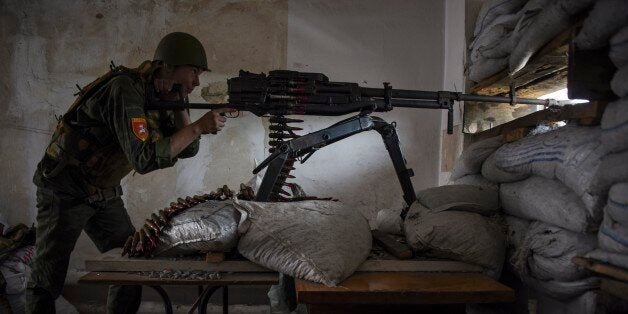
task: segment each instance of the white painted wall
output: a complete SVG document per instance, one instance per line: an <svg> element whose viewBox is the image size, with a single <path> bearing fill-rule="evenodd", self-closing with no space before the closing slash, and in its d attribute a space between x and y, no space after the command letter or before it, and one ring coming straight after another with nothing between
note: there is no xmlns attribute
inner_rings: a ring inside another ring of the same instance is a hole
<svg viewBox="0 0 628 314"><path fill-rule="evenodd" d="M441 88L443 80L443 61L444 1L298 1L289 1L288 36L288 67L294 70L325 73L333 81L351 81L367 87L382 87L382 82L391 82L393 88L434 90ZM376 132L370 131L347 139L318 151L305 165L298 165L296 170L297 180L307 192L315 192L320 196L332 196L361 210L369 219L373 219L378 209L389 207L397 207L403 204L402 192L392 165L380 136ZM439 149L441 121L439 110L396 109L389 113L375 114L390 122L397 121L397 129L409 167L416 172L412 182L417 190L438 184ZM306 132L328 126L345 117L325 118L307 117Z"/></svg>
<svg viewBox="0 0 628 314"><path fill-rule="evenodd" d="M19 222L33 223L36 215L34 187L30 180L55 125L53 115L63 114L72 101L75 82L84 85L106 71L109 60L132 66L152 57L153 49L164 34L176 30L189 32L199 37L207 51L212 73L203 75L201 86L235 76L240 68L258 72L281 68L326 73L332 80L359 82L362 86L381 87L381 82L390 81L394 88L436 90L455 80L456 70L444 70L448 56L444 40L458 30L454 27L445 29L449 1L346 1L203 1L141 2L72 0L32 1L5 0L0 3L0 71L5 74L0 83L0 168L4 178L0 182L0 212L12 224ZM217 136L206 136L202 139L200 153L196 158L180 161L175 167L143 175L131 175L123 180L127 209L137 227L150 212L163 207L177 197L212 190L224 184L234 187L250 178L255 159L261 161L267 154L264 121L247 113L243 118L229 120L226 129ZM359 209L371 220L380 208L402 205L402 193L387 153L378 134L371 132L353 137L319 151L305 165L297 165L296 180L308 193L319 196L332 196ZM408 164L417 173L413 180L416 190L439 184L441 113L434 110L397 109L392 112L378 115L390 122L395 120ZM71 267L81 268L84 257L98 254L87 237L81 237ZM305 133L333 124L342 118L306 117ZM191 97L193 101L201 101L199 87Z"/></svg>

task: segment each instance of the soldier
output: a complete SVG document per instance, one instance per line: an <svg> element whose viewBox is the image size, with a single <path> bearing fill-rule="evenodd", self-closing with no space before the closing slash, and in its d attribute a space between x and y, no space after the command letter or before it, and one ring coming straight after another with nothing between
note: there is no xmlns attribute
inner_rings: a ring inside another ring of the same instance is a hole
<svg viewBox="0 0 628 314"><path fill-rule="evenodd" d="M179 158L193 157L198 152L200 134L216 133L223 128L226 120L219 114L230 109L210 111L192 124L186 111L144 111L148 97L147 92L152 85L162 100L174 100L191 92L199 83L199 74L208 69L206 56L202 44L190 34L177 32L166 35L158 45L152 62L147 61L135 69L118 67L86 87L67 113L62 117L42 160L38 165L33 180L37 187L37 229L36 254L27 291L26 309L28 313L54 313L56 298L60 295L67 271L70 255L80 234L83 229L101 252L123 246L127 238L135 232L121 198L120 180L132 170L142 174L173 166ZM138 310L141 298L141 286L110 286L106 310L110 313L133 313ZM173 91L174 84L181 84L180 92Z"/></svg>

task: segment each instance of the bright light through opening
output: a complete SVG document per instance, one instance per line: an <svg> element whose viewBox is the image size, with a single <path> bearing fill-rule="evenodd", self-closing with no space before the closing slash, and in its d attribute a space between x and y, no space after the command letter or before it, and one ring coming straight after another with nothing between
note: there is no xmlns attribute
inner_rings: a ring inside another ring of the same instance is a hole
<svg viewBox="0 0 628 314"><path fill-rule="evenodd" d="M565 88L542 96L537 99L554 99L558 101L564 101L569 100L568 95L567 88ZM588 102L588 100L576 99L572 100L571 99L571 103L584 103Z"/></svg>

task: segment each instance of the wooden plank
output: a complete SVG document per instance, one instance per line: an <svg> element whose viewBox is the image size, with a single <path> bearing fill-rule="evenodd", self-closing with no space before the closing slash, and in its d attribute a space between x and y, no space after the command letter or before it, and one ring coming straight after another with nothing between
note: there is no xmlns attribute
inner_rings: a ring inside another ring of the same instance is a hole
<svg viewBox="0 0 628 314"><path fill-rule="evenodd" d="M224 261L225 259L225 253L221 252L208 252L210 253L206 253L205 260L205 262L210 263L220 263Z"/></svg>
<svg viewBox="0 0 628 314"><path fill-rule="evenodd" d="M218 264L209 264L202 260L138 259L120 258L116 260L109 259L101 260L87 260L85 263L87 271L97 271L101 272L112 271L126 272L129 271L159 271L167 269L187 271L192 270L201 270L221 272L245 272L249 273L262 272L271 272L273 271L248 261L224 261ZM368 271L391 272L410 272L414 271L431 272L481 272L481 267L456 261L448 261L438 260L426 261L408 260L404 261L394 260L367 260L356 270L362 272Z"/></svg>
<svg viewBox="0 0 628 314"><path fill-rule="evenodd" d="M473 303L512 302L515 300L514 290L482 274L470 273L356 273L335 287L329 287L307 281L296 279L297 299L299 303L312 304L450 304Z"/></svg>
<svg viewBox="0 0 628 314"><path fill-rule="evenodd" d="M360 272L471 272L478 273L482 272L482 268L479 266L456 261L438 260L367 260L355 271Z"/></svg>
<svg viewBox="0 0 628 314"><path fill-rule="evenodd" d="M412 258L413 254L412 249L406 244L398 242L393 238L387 234L378 230L372 230L372 235L375 242L381 246L388 252L399 259L403 260Z"/></svg>
<svg viewBox="0 0 628 314"><path fill-rule="evenodd" d="M158 271L166 269L180 270L184 271L193 270L200 270L222 272L273 272L271 270L248 261L225 261L216 264L208 263L203 260L190 260L150 259L127 259L123 260L85 260L86 271Z"/></svg>
<svg viewBox="0 0 628 314"><path fill-rule="evenodd" d="M531 58L523 69L510 76L508 68L488 78L471 87L470 92L485 95L502 95L508 93L511 83L513 83L520 97L537 97L556 90L558 86L566 86L566 69L568 65L568 59L569 43L573 35L575 25L562 32L544 46ZM526 92L528 88L535 85L544 80L553 80L557 82L548 88L554 90L541 90L537 88L535 93Z"/></svg>
<svg viewBox="0 0 628 314"><path fill-rule="evenodd" d="M193 279L151 278L145 275L131 274L124 272L91 272L79 278L78 283L83 284L102 284L106 285L117 284L130 284L153 285L212 285L216 286L229 285L270 285L278 283L278 273L241 273L221 274L221 279L211 279L199 280Z"/></svg>
<svg viewBox="0 0 628 314"><path fill-rule="evenodd" d="M492 137L505 134L510 131L516 129L534 127L543 121L548 121L553 122L567 120L574 120L586 118L593 118L599 121L606 105L606 102L591 102L587 103L574 105L567 105L556 109L552 108L539 111L533 113L493 128L489 130L478 133L471 136L472 142Z"/></svg>
<svg viewBox="0 0 628 314"><path fill-rule="evenodd" d="M572 262L580 266L590 270L599 274L605 275L607 276L621 281L628 282L628 270L593 259L592 259L577 256L572 258Z"/></svg>

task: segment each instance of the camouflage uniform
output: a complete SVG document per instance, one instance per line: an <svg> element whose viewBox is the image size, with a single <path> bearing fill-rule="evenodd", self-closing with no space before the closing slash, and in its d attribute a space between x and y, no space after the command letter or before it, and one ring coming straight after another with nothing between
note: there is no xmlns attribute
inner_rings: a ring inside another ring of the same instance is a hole
<svg viewBox="0 0 628 314"><path fill-rule="evenodd" d="M132 170L143 174L154 170L173 166L178 159L196 156L199 144L198 138L177 156L170 156L170 136L176 131L173 112L145 112L146 88L151 80L138 71L121 73L105 80L90 90L62 117L44 157L38 165L33 180L37 187L37 226L36 255L34 259L31 279L27 291L27 313L54 313L54 301L60 295L66 276L70 255L80 234L83 229L101 252L123 246L127 238L135 232L121 198L120 180ZM108 312L119 313L132 313L138 310L141 297L141 286L112 286L109 291Z"/></svg>

